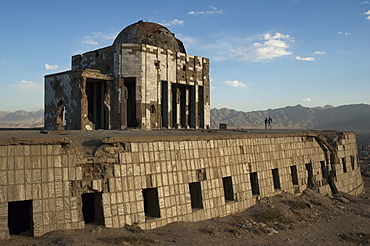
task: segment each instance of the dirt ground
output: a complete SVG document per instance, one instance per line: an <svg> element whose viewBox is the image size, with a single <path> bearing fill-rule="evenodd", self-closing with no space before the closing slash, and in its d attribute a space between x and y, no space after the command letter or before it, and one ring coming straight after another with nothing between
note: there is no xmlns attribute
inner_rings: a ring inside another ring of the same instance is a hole
<svg viewBox="0 0 370 246"><path fill-rule="evenodd" d="M12 235L10 240L0 241L2 246L27 245L37 246L48 245L164 245L172 246L187 245L366 245L370 244L370 177L364 177L366 193L358 197L343 194L339 197L324 196L311 190L306 190L299 196L286 193L282 193L268 199L263 199L254 206L243 212L225 217L193 223L177 222L154 230L144 231L134 225L119 229L110 229L96 225L87 225L85 229L53 231L37 238L18 235Z"/></svg>

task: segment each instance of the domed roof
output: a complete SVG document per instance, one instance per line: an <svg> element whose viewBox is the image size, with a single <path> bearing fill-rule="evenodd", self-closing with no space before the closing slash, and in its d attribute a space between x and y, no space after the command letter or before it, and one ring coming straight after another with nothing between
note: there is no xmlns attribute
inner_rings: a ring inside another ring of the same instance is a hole
<svg viewBox="0 0 370 246"><path fill-rule="evenodd" d="M139 22L133 24L128 26L119 33L114 42L113 45L116 45L121 43L125 43L146 44L159 47L164 49L168 49L172 51L177 52L186 53L185 48L182 42L176 38L175 38L174 34L170 32L167 28L161 25L156 23L139 21Z"/></svg>

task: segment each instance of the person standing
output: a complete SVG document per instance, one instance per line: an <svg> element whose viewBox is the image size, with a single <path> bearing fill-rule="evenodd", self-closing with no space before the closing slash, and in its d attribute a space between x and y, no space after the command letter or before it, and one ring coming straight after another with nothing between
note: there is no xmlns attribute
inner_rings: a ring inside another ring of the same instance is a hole
<svg viewBox="0 0 370 246"><path fill-rule="evenodd" d="M265 129L268 129L268 118L265 118Z"/></svg>
<svg viewBox="0 0 370 246"><path fill-rule="evenodd" d="M272 124L272 120L273 121L271 117L270 117L267 119L268 123L268 128L271 129L272 127L271 122Z"/></svg>

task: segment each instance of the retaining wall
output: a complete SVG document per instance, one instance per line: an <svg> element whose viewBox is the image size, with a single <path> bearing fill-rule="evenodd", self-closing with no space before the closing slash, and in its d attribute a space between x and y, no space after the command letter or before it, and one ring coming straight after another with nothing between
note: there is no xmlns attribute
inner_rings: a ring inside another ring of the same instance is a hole
<svg viewBox="0 0 370 246"><path fill-rule="evenodd" d="M363 181L360 173L355 134L351 132L311 132L292 134L233 134L181 137L171 136L149 137L109 137L84 141L62 135L51 138L0 139L0 239L7 239L10 233L19 233L14 227L15 223L29 231L30 235L39 236L52 230L84 228L85 223L94 222L110 227L122 227L126 224L136 223L145 230L160 227L175 221L198 221L232 214L250 207L263 197L267 197L282 192L301 193L307 186L324 194L331 194L330 183L340 191L357 195L363 192Z"/></svg>

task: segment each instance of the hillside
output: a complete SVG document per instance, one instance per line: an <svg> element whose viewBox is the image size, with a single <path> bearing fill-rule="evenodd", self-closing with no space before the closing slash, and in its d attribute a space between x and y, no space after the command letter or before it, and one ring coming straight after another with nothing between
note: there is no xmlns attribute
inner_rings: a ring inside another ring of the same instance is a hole
<svg viewBox="0 0 370 246"><path fill-rule="evenodd" d="M1 111L0 112L0 128L28 128L43 127L44 111L44 110L33 111L29 112L21 110L13 112Z"/></svg>
<svg viewBox="0 0 370 246"><path fill-rule="evenodd" d="M219 109L211 109L211 128L218 128L220 123L225 123L229 124L231 128L264 128L264 121L266 117L271 117L273 120L272 124L274 128L292 128L315 129L351 130L361 132L370 130L370 105L364 104L357 104L353 105L346 105L335 107L328 105L324 107L309 108L299 105L276 109L270 109L262 111L243 112L225 108Z"/></svg>
<svg viewBox="0 0 370 246"><path fill-rule="evenodd" d="M308 129L322 129L345 130L352 130L361 133L366 132L370 132L370 105L366 104L356 104L352 105L346 105L335 107L329 105L322 107L309 108L299 105L282 108L248 112L238 111L231 109L224 108L220 109L211 109L211 128L218 128L220 123L225 123L229 124L231 128L264 128L264 121L266 117L271 117L273 120L272 124L273 128ZM44 110L41 110L29 112L20 110L15 112L0 111L0 128L28 128L43 127Z"/></svg>

